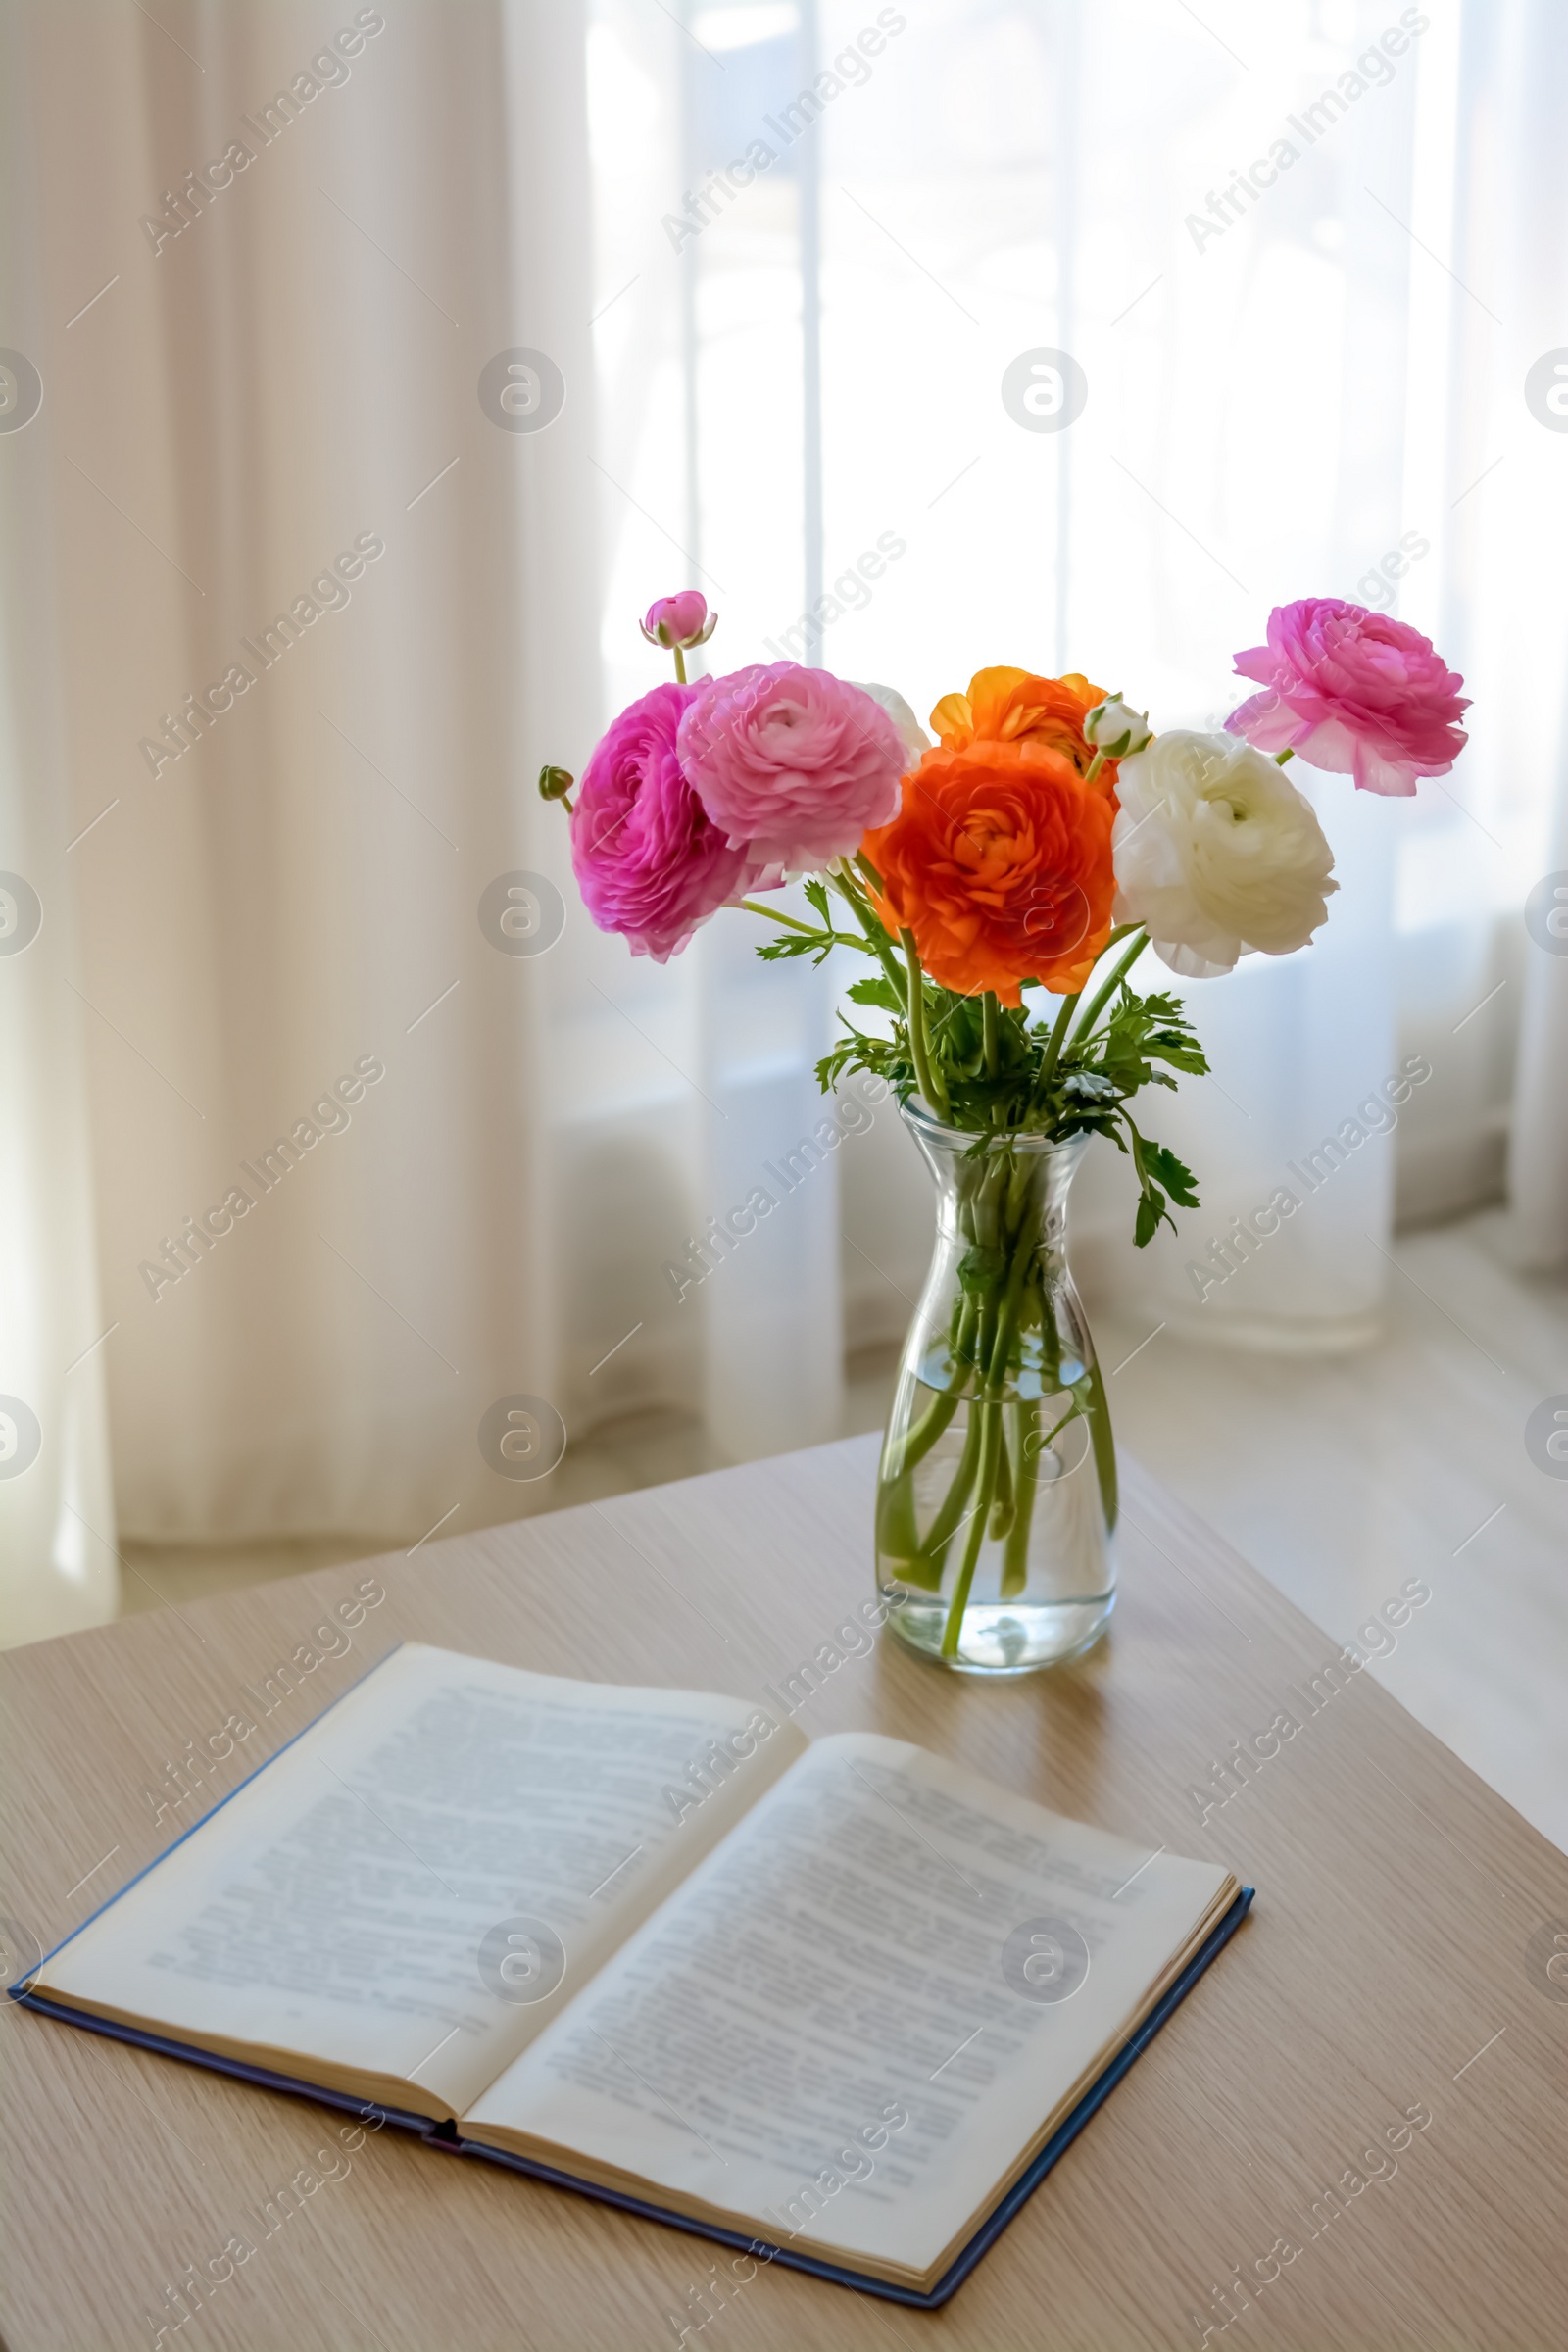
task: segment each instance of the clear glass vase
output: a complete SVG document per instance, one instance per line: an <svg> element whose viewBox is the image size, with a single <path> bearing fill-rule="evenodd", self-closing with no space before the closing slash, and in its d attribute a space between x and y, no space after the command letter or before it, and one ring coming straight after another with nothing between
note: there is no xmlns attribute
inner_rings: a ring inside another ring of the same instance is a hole
<svg viewBox="0 0 1568 2352"><path fill-rule="evenodd" d="M959 1672L1015 1676L1074 1657L1102 1632L1114 1604L1115 1456L1102 1380L1065 1256L1066 1200L1087 1141L1003 1135L990 1140L945 1127L912 1102L902 1112L938 1186L938 1237L924 1291L906 1339L879 1468L876 1522L878 1587L897 1636L924 1657Z"/></svg>

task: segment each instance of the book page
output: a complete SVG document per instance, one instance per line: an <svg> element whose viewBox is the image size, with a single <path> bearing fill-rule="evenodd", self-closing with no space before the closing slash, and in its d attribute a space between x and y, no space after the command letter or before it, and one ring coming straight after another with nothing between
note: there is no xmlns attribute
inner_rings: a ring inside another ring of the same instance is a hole
<svg viewBox="0 0 1568 2352"><path fill-rule="evenodd" d="M463 2131L619 2186L640 2175L685 2210L895 2269L921 2270L961 2239L1052 2118L1075 2102L1231 1884L1223 1870L1149 1850L1057 1817L912 1745L849 1734L817 1741L586 1991L503 2076L466 2120Z"/></svg>
<svg viewBox="0 0 1568 2352"><path fill-rule="evenodd" d="M794 1727L775 1727L751 1702L688 1692L585 1685L411 1644L396 1651L46 1963L38 1989L286 2072L389 2076L415 2084L419 2112L460 2113L805 1745Z"/></svg>

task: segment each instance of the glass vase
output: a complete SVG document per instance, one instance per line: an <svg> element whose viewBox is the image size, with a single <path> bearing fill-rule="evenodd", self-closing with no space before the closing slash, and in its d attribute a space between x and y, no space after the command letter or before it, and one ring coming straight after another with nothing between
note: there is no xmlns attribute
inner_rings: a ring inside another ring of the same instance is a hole
<svg viewBox="0 0 1568 2352"><path fill-rule="evenodd" d="M898 1638L932 1662L976 1675L1019 1675L1079 1655L1102 1633L1114 1603L1115 1455L1102 1375L1065 1257L1066 1196L1088 1139L1057 1143L1036 1136L982 1136L947 1128L913 1102L902 1111L937 1186L936 1250L905 1347L879 1468L876 1517L877 1582Z"/></svg>

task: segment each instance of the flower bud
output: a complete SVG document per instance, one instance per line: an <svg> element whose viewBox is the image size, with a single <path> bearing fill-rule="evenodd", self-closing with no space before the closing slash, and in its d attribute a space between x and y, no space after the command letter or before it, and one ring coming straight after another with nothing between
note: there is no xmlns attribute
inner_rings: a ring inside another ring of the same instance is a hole
<svg viewBox="0 0 1568 2352"><path fill-rule="evenodd" d="M559 766L547 764L540 769L538 787L542 799L548 802L564 799L572 787L574 780L572 774Z"/></svg>
<svg viewBox="0 0 1568 2352"><path fill-rule="evenodd" d="M1146 714L1140 714L1124 703L1118 694L1112 694L1088 713L1082 724L1086 740L1106 758L1119 760L1145 749L1153 738Z"/></svg>
<svg viewBox="0 0 1568 2352"><path fill-rule="evenodd" d="M704 644L710 639L716 625L717 615L710 612L704 597L697 591L687 591L658 600L652 605L640 625L646 640L663 647L687 649Z"/></svg>

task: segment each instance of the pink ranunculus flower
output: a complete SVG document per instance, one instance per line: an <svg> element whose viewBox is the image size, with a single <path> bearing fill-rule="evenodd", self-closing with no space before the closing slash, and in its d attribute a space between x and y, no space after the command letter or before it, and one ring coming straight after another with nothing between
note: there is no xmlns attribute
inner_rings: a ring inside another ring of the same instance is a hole
<svg viewBox="0 0 1568 2352"><path fill-rule="evenodd" d="M706 643L716 626L717 614L710 615L706 601L700 592L687 591L656 600L640 625L646 640L667 647L689 649Z"/></svg>
<svg viewBox="0 0 1568 2352"><path fill-rule="evenodd" d="M676 751L677 727L698 689L667 681L622 710L597 745L583 773L571 820L571 858L583 901L598 927L624 935L633 953L663 962L686 946L699 925L753 885L758 870L743 849L734 848L709 817L683 774Z"/></svg>
<svg viewBox="0 0 1568 2352"><path fill-rule="evenodd" d="M1447 774L1468 738L1456 720L1470 704L1457 693L1464 679L1446 668L1428 638L1406 623L1337 599L1304 599L1272 611L1267 626L1267 644L1236 655L1235 669L1266 689L1232 711L1225 726L1265 753L1293 749L1316 768L1352 774L1356 787L1387 795L1412 795L1418 776Z"/></svg>
<svg viewBox="0 0 1568 2352"><path fill-rule="evenodd" d="M784 661L703 681L680 722L678 745L682 765L708 813L728 839L773 874L806 871L856 852L866 830L890 822L900 807L900 778L907 762L896 722L869 695L828 673Z"/></svg>

